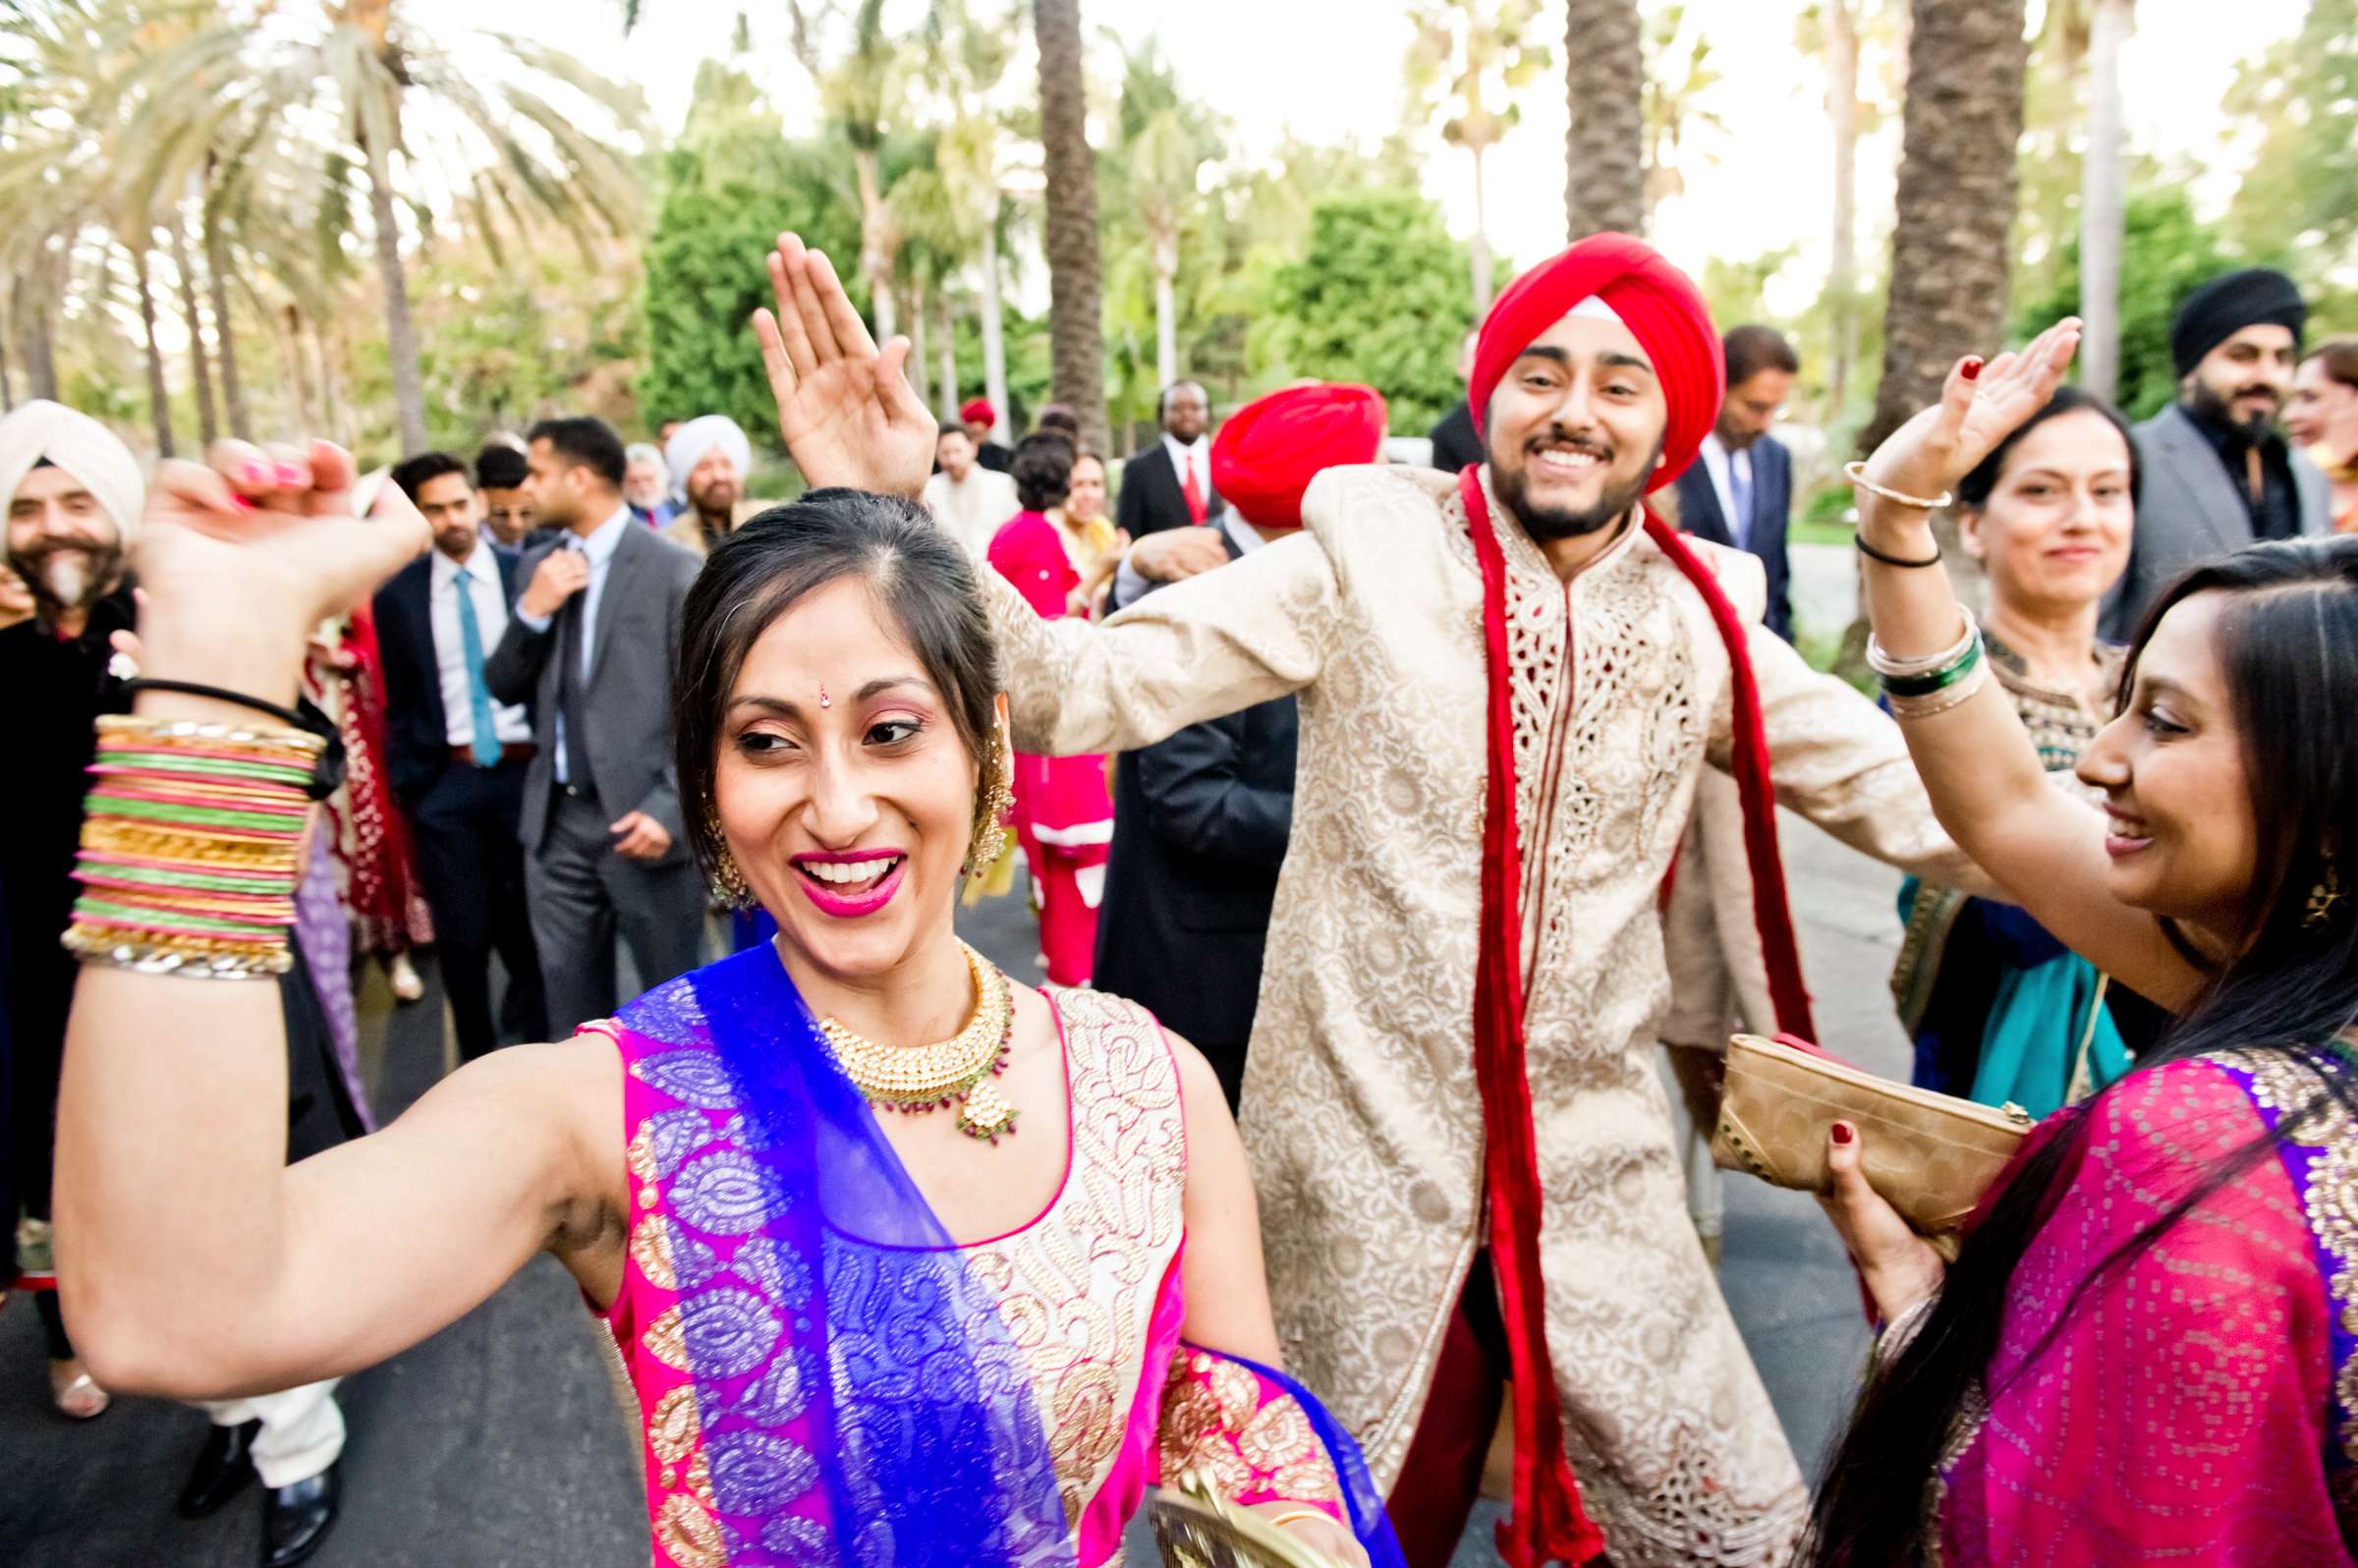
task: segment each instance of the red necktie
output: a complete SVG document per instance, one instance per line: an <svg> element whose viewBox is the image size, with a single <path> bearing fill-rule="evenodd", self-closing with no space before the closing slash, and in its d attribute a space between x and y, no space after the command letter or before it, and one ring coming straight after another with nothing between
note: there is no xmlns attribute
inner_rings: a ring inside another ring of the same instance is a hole
<svg viewBox="0 0 2358 1568"><path fill-rule="evenodd" d="M1183 493L1193 524L1203 525L1207 517L1207 507L1204 492L1198 477L1192 451L1186 459L1186 471Z"/></svg>

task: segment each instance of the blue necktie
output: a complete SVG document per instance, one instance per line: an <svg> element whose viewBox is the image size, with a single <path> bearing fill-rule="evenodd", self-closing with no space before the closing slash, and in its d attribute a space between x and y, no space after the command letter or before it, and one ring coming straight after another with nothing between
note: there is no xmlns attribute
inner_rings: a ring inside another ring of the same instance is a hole
<svg viewBox="0 0 2358 1568"><path fill-rule="evenodd" d="M504 750L496 735L492 701L484 677L485 660L477 609L472 597L470 573L462 569L455 579L463 651L468 680L473 726L472 755L477 764L487 769L500 763Z"/></svg>
<svg viewBox="0 0 2358 1568"><path fill-rule="evenodd" d="M1731 455L1729 462L1729 486L1731 502L1736 515L1729 520L1732 541L1738 548L1748 548L1749 532L1752 521L1752 493L1749 459L1739 463L1737 455Z"/></svg>

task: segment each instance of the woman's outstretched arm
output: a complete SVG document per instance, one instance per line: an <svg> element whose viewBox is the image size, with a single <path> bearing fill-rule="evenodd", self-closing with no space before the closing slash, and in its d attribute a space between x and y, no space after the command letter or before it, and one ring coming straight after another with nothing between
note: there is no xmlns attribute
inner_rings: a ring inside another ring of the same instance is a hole
<svg viewBox="0 0 2358 1568"><path fill-rule="evenodd" d="M79 1348L107 1386L197 1398L273 1389L365 1367L423 1338L485 1297L536 1249L587 1250L619 1178L620 1077L610 1051L547 1045L499 1053L452 1077L390 1129L287 1168L286 1041L276 984L137 973L94 962L82 973L71 1017L59 1108L55 1219L62 1301ZM228 450L213 469L176 463L157 475L138 556L144 597L140 659L146 677L208 685L280 704L292 700L308 628L364 595L425 544L424 523L390 489L368 522L344 515L350 460L323 444L282 471L250 448ZM263 714L209 699L148 691L138 698L140 715L267 727Z"/></svg>
<svg viewBox="0 0 2358 1568"><path fill-rule="evenodd" d="M2096 808L2049 788L2032 743L2001 688L1993 680L1962 703L1900 723L1939 822L1974 862L2059 940L2124 983L2165 1007L2183 1007L2203 980L2170 943L2154 915L2119 903L2109 891L2103 816ZM1865 477L1887 490L1929 500L1950 491L2003 437L2048 402L2077 347L2080 323L2067 318L2045 331L2018 355L1961 362L1951 372L1939 404L1919 413L1884 441L1866 465ZM1877 643L1891 659L1928 659L1958 643L1965 619L1945 574L1936 566L1899 567L1875 556L1926 563L1937 555L1929 509L1892 500L1861 484L1858 495L1866 602Z"/></svg>

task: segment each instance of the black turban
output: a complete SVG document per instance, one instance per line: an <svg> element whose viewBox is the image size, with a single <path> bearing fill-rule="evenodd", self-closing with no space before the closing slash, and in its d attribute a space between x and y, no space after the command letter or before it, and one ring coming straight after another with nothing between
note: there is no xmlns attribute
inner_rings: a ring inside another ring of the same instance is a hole
<svg viewBox="0 0 2358 1568"><path fill-rule="evenodd" d="M2252 268L2223 274L2206 281L2191 292L2179 308L2171 327L2171 348L2177 376L2186 376L2211 350L2238 331L2256 324L2278 324L2290 330L2297 350L2305 327L2307 308L2293 280L2273 268Z"/></svg>

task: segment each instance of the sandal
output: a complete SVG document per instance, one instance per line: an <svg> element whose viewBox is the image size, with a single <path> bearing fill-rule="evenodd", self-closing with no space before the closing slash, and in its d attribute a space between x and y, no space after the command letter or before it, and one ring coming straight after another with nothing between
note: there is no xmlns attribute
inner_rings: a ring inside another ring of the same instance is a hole
<svg viewBox="0 0 2358 1568"><path fill-rule="evenodd" d="M53 1361L48 1365L54 1404L61 1414L76 1421L86 1421L106 1412L112 1397L83 1368L78 1360Z"/></svg>
<svg viewBox="0 0 2358 1568"><path fill-rule="evenodd" d="M391 989L398 1002L406 1005L421 1001L424 994L424 984L406 952L394 954L387 963L386 970Z"/></svg>

